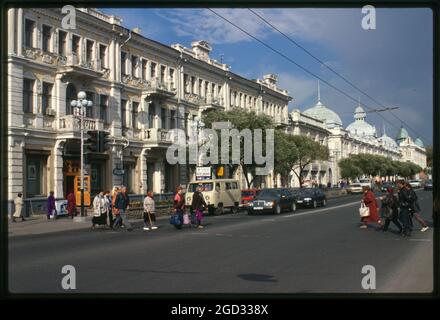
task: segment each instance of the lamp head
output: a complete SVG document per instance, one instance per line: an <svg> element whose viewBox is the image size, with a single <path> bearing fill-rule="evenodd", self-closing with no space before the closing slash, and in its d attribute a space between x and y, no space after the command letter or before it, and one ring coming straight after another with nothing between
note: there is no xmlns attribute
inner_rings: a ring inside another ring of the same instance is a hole
<svg viewBox="0 0 440 320"><path fill-rule="evenodd" d="M72 108L73 106L73 108L77 107L77 101L76 100L72 100L70 104Z"/></svg>
<svg viewBox="0 0 440 320"><path fill-rule="evenodd" d="M94 106L93 105L93 102L90 100L87 101L87 106L90 107Z"/></svg>
<svg viewBox="0 0 440 320"><path fill-rule="evenodd" d="M77 96L78 96L78 99L83 100L81 99L86 99L86 95L87 96L85 92L84 91L80 91Z"/></svg>
<svg viewBox="0 0 440 320"><path fill-rule="evenodd" d="M88 101L86 100L81 100L81 104L84 108L85 107L88 105Z"/></svg>

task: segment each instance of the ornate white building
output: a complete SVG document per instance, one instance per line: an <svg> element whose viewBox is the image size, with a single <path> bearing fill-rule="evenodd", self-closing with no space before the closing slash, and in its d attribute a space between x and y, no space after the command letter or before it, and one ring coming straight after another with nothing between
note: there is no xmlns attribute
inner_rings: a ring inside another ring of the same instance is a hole
<svg viewBox="0 0 440 320"><path fill-rule="evenodd" d="M61 9L38 9L10 8L8 12L8 54L7 58L8 86L8 197L10 204L19 192L24 192L24 199L45 198L52 189L56 198L65 198L68 191L72 189L75 177L80 174L80 139L79 122L70 105L80 90L86 91L88 99L93 101L93 107L87 107L85 126L88 130L107 131L113 141L111 150L91 155L84 172L91 176L91 194L124 183L132 193L144 194L149 190L160 193L174 190L177 185L186 183L191 177L186 166L170 165L165 161L165 152L171 144L166 132L174 128L184 129L189 133L194 128L195 118L208 108L226 110L237 107L270 115L279 126L288 126L288 104L291 99L287 91L277 87L275 75L266 75L263 80L250 80L230 71L230 67L210 58L211 45L204 41L194 41L189 49L179 44L168 46L143 37L139 31L126 29L118 17L107 15L93 9L76 9L76 30L63 29L61 23L63 16ZM114 169L123 169L124 176L114 174Z"/></svg>
<svg viewBox="0 0 440 320"><path fill-rule="evenodd" d="M293 134L303 134L328 147L330 156L328 161L317 161L308 166L303 174L306 181L327 184L329 181L333 185L337 184L341 178L338 164L339 160L346 158L353 154L359 154L364 153L380 155L394 160L409 161L418 164L421 168L426 168L426 155L422 140L418 139L414 142L411 139L405 129L401 129L398 137L395 141L387 135L384 128L382 136L379 136L375 127L366 121L367 114L359 104L354 111L354 121L345 128L343 126L342 120L336 112L324 105L321 101L318 85L318 102L312 107L307 109L302 113L298 110L294 110L291 115L293 130ZM292 186L298 186L299 182L295 175L292 175L290 181Z"/></svg>

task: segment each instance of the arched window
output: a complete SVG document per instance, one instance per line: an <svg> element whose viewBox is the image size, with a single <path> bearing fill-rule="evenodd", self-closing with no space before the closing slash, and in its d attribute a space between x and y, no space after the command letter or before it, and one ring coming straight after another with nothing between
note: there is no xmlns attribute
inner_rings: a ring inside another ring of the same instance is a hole
<svg viewBox="0 0 440 320"><path fill-rule="evenodd" d="M73 109L71 106L71 101L77 99L77 91L74 85L70 83L67 87L66 90L66 115L70 115L73 114Z"/></svg>

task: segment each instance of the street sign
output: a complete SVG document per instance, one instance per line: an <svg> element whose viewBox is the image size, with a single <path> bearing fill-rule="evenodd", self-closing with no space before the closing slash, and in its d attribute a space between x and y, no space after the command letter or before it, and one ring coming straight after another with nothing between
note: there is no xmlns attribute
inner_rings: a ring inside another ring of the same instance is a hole
<svg viewBox="0 0 440 320"><path fill-rule="evenodd" d="M212 179L211 178L211 167L196 167L196 180Z"/></svg>

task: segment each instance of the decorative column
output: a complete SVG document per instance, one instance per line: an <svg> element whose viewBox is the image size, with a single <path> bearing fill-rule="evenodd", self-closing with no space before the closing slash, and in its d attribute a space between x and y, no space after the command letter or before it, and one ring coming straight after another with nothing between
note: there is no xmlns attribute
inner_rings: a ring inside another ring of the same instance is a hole
<svg viewBox="0 0 440 320"><path fill-rule="evenodd" d="M144 195L151 189L151 186L148 186L148 173L147 168L148 170L147 159L147 153L152 149L148 148L143 148L140 155L138 159L138 165L140 169L140 193Z"/></svg>
<svg viewBox="0 0 440 320"><path fill-rule="evenodd" d="M52 171L48 176L52 181L52 183L49 183L49 191L54 191L54 195L55 199L60 199L64 197L64 193L63 186L64 182L63 165L63 158L62 156L66 140L64 139L62 140L57 140L51 155L52 161L51 160L52 167L48 169Z"/></svg>
<svg viewBox="0 0 440 320"><path fill-rule="evenodd" d="M18 9L17 22L17 55L22 56L23 54L23 44L24 46L23 39L23 9L21 8Z"/></svg>
<svg viewBox="0 0 440 320"><path fill-rule="evenodd" d="M12 136L8 136L8 151L7 155L8 163L7 175L8 187L8 206L10 215L13 211L14 207L13 203L15 198L19 192L23 193L26 198L26 194L24 188L24 184L25 178L24 174L25 162L25 149L24 151L25 144L24 140L15 140Z"/></svg>
<svg viewBox="0 0 440 320"><path fill-rule="evenodd" d="M8 38L8 54L15 54L16 52L14 41L16 39L13 35L15 35L15 28L16 18L15 20L16 9L12 8L8 9L8 35L12 35L10 36Z"/></svg>

